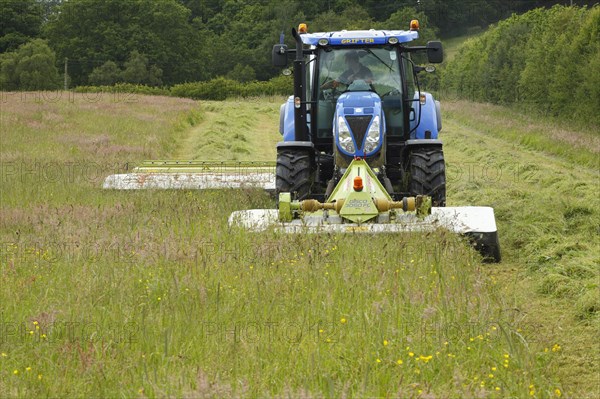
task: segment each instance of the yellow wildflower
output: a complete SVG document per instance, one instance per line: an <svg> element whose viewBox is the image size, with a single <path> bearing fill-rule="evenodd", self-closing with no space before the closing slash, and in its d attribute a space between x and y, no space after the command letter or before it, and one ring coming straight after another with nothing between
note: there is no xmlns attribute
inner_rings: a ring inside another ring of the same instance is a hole
<svg viewBox="0 0 600 399"><path fill-rule="evenodd" d="M561 350L561 346L557 344L556 344L552 347L552 351L555 352L557 352Z"/></svg>
<svg viewBox="0 0 600 399"><path fill-rule="evenodd" d="M343 325L344 324L348 321L344 318L341 318L340 321Z"/></svg>
<svg viewBox="0 0 600 399"><path fill-rule="evenodd" d="M561 397L562 395L562 393L560 389L556 388L554 392L557 397Z"/></svg>
<svg viewBox="0 0 600 399"><path fill-rule="evenodd" d="M397 364L400 365L404 364L403 363L403 362L400 358L398 361L397 359Z"/></svg>

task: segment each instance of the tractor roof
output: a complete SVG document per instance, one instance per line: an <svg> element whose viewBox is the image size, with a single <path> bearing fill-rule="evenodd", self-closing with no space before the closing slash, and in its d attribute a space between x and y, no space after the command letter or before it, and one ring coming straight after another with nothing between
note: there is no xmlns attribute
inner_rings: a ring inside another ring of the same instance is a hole
<svg viewBox="0 0 600 399"><path fill-rule="evenodd" d="M328 32L306 33L300 35L304 44L316 46L321 38L328 39L328 45L346 45L350 46L363 45L379 45L388 43L389 39L393 37L398 39L398 42L403 43L418 39L418 31L394 30L387 31L385 30L372 30L352 31L348 31L344 30L335 32Z"/></svg>

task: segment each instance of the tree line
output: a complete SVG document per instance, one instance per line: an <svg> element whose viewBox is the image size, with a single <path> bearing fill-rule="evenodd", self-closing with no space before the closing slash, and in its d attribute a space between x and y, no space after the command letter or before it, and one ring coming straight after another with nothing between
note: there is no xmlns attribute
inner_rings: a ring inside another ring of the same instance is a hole
<svg viewBox="0 0 600 399"><path fill-rule="evenodd" d="M445 67L442 72L441 87L471 100L504 104L517 103L521 106L554 116L600 125L600 5L589 8L556 6L548 10L538 9L503 20L480 36L470 39L463 45L456 56Z"/></svg>
<svg viewBox="0 0 600 399"><path fill-rule="evenodd" d="M473 27L484 27L493 22L533 7L550 5L558 2L553 0L408 0L389 1L369 0L70 0L1 0L0 5L0 85L3 90L32 89L51 89L63 86L63 66L67 66L69 86L127 83L164 86L223 77L243 82L268 80L279 72L270 66L270 51L282 31L287 34L286 41L292 45L289 30L299 22L307 22L311 31L378 28L405 29L412 18L419 18L426 38L464 33Z"/></svg>

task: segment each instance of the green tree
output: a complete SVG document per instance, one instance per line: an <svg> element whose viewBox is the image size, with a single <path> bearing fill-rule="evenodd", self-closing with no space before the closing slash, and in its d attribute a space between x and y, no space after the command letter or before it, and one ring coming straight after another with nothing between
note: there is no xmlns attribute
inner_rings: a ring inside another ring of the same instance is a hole
<svg viewBox="0 0 600 399"><path fill-rule="evenodd" d="M254 70L251 66L247 65L238 64L225 76L229 79L235 80L243 83L253 81L257 78Z"/></svg>
<svg viewBox="0 0 600 399"><path fill-rule="evenodd" d="M0 56L0 87L4 90L50 90L60 88L60 78L55 64L56 58L54 52L50 49L45 41L41 39L35 39L30 42L19 47L16 51L5 53Z"/></svg>
<svg viewBox="0 0 600 399"><path fill-rule="evenodd" d="M119 81L121 72L116 63L112 61L108 61L101 66L102 67L95 68L92 72L89 77L89 82L94 85L112 85Z"/></svg>
<svg viewBox="0 0 600 399"><path fill-rule="evenodd" d="M39 2L35 0L0 0L0 53L14 50L31 39L39 36L42 20L43 10Z"/></svg>
<svg viewBox="0 0 600 399"><path fill-rule="evenodd" d="M324 31L324 32L342 30L366 30L372 28L373 21L366 10L360 6L356 5L346 7L339 11L330 10L320 14L313 20L309 24L310 30L315 32Z"/></svg>
<svg viewBox="0 0 600 399"><path fill-rule="evenodd" d="M198 26L190 23L191 11L176 0L70 0L61 4L44 29L50 44L60 58L67 57L73 61L69 71L74 84L86 83L89 75L98 64L111 60L119 64L124 63L134 49L147 57L149 65L154 65L163 71L162 80L167 84L185 81L199 80L208 77L203 67L204 49L203 42L198 30Z"/></svg>
<svg viewBox="0 0 600 399"><path fill-rule="evenodd" d="M154 66L148 69L148 58L144 55L135 50L132 51L128 60L125 64L125 68L120 75L122 81L127 83L152 85L153 86L162 84L160 78L163 72L158 68Z"/></svg>

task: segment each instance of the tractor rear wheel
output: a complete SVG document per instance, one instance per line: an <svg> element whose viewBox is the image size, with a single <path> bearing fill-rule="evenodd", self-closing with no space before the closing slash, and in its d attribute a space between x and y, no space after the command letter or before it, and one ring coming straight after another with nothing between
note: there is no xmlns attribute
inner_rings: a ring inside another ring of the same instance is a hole
<svg viewBox="0 0 600 399"><path fill-rule="evenodd" d="M294 200L305 200L310 194L312 183L312 161L311 152L304 149L286 148L280 148L277 153L276 178L276 189L277 199L280 192L290 192Z"/></svg>
<svg viewBox="0 0 600 399"><path fill-rule="evenodd" d="M427 195L432 197L432 205L436 207L444 207L446 204L446 185L444 156L441 148L421 148L412 150L409 157L408 172L410 172L408 190L412 196L419 195Z"/></svg>

